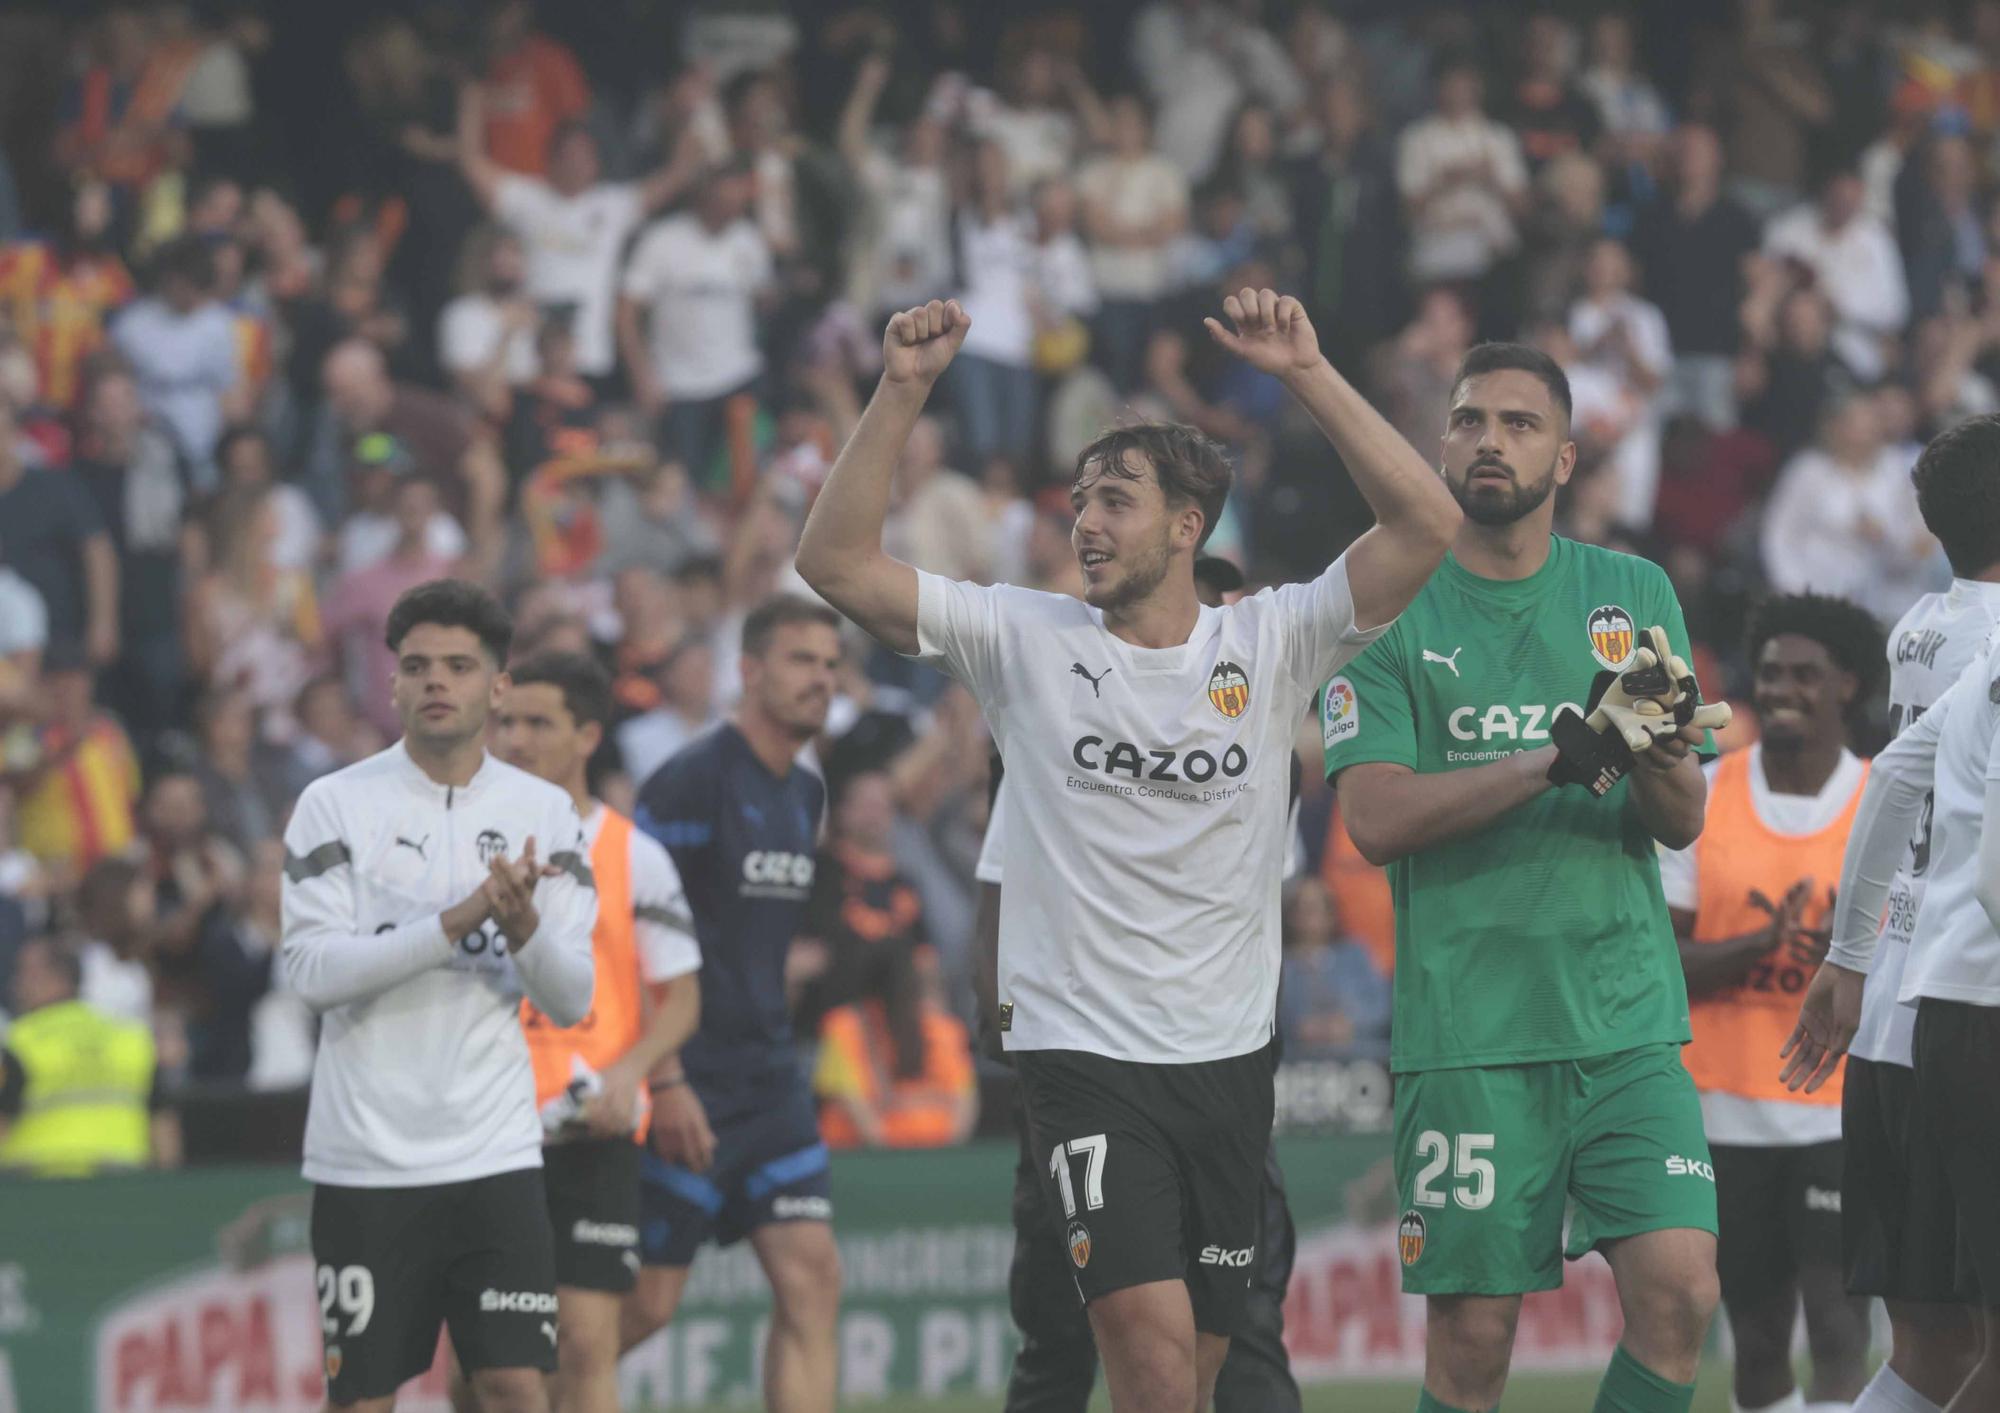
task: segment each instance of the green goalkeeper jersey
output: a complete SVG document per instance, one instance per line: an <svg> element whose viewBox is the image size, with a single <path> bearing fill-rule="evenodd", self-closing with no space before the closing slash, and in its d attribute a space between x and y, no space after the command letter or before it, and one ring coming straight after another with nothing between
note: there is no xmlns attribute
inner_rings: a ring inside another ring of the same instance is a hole
<svg viewBox="0 0 2000 1413"><path fill-rule="evenodd" d="M1401 1072L1574 1059L1689 1038L1688 1003L1651 837L1639 817L1628 778L1599 800L1580 787L1554 788L1478 830L1390 864L1396 928L1392 1069ZM1644 628L1663 624L1677 651L1688 651L1683 616L1665 572L1651 562L1557 537L1545 566L1524 580L1478 578L1450 555L1398 621L1323 689L1320 710L1327 776L1364 762L1392 762L1425 774L1464 769L1550 745L1550 720L1560 705L1584 703L1594 674L1627 658Z"/></svg>

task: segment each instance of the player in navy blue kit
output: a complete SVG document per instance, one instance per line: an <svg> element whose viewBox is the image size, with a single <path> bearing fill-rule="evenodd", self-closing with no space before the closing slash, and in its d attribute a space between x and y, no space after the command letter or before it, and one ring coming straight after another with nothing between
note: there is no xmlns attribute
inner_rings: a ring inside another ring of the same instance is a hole
<svg viewBox="0 0 2000 1413"><path fill-rule="evenodd" d="M810 1087L794 1046L784 986L785 957L803 927L825 799L824 782L795 757L824 727L840 655L837 615L804 599L778 595L751 612L742 631L742 702L733 720L700 737L664 764L640 789L634 822L666 847L682 875L703 962L702 1013L698 1029L672 1064L654 1070L651 1142L644 1170L641 1281L627 1302L622 1334L628 1350L671 1319L699 1246L748 1238L773 1289L774 1304L764 1365L766 1404L773 1413L830 1413L834 1406L839 1265L832 1234L828 1163Z"/></svg>

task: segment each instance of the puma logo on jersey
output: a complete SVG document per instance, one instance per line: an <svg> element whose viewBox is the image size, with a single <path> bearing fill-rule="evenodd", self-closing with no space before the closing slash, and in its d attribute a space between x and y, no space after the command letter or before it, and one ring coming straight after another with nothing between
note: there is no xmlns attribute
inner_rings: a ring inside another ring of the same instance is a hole
<svg viewBox="0 0 2000 1413"><path fill-rule="evenodd" d="M1678 1155L1673 1155L1665 1159L1667 1173L1672 1176L1693 1176L1705 1179L1711 1183L1715 1182L1714 1170L1709 1163L1701 1160L1691 1159Z"/></svg>
<svg viewBox="0 0 2000 1413"><path fill-rule="evenodd" d="M427 834L415 842L399 834L395 839L395 844L400 847L407 848L417 853L420 859L427 862L427 848L429 835Z"/></svg>
<svg viewBox="0 0 2000 1413"><path fill-rule="evenodd" d="M1101 697L1101 682L1110 675L1113 669L1107 668L1102 673L1094 675L1087 670L1080 662L1073 662L1072 673L1082 677L1092 685L1094 697Z"/></svg>
<svg viewBox="0 0 2000 1413"><path fill-rule="evenodd" d="M1456 660L1462 649L1462 645L1455 648L1449 656L1440 655L1428 649L1422 649L1422 660L1427 663L1435 663L1447 666L1455 677L1461 676Z"/></svg>

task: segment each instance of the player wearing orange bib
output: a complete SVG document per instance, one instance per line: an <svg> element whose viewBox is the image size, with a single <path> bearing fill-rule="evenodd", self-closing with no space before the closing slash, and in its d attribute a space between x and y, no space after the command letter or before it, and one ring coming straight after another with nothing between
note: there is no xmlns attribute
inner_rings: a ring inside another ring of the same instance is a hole
<svg viewBox="0 0 2000 1413"><path fill-rule="evenodd" d="M1710 764L1704 830L1690 849L1662 854L1661 875L1687 979L1692 1037L1683 1058L1699 1092L1717 1187L1719 1223L1718 1272L1735 1347L1734 1407L1744 1413L1810 1413L1848 1406L1864 1384L1869 1336L1866 1302L1847 1296L1841 1262L1841 1090L1837 1079L1812 1094L1790 1092L1773 1061L1791 1031L1800 1000L1825 955L1834 888L1868 768L1847 746L1847 717L1868 695L1883 659L1883 631L1864 610L1842 599L1799 594L1769 599L1754 613L1748 639L1761 741ZM1802 1299L1813 1360L1811 1387L1802 1396L1793 1378L1791 1340Z"/></svg>
<svg viewBox="0 0 2000 1413"><path fill-rule="evenodd" d="M512 667L493 719L494 750L502 759L569 790L583 819L600 900L593 941L596 976L591 1009L579 1024L564 1029L524 1000L522 1014L545 1131L544 1176L556 1248L559 1365L551 1404L557 1413L619 1413L616 1377L621 1299L635 1284L638 1271L640 1144L646 1128L650 1084L679 1083L675 1054L698 1020L697 950L678 873L663 848L589 793L585 768L603 737L611 711L610 679L594 661L577 654L545 652Z"/></svg>

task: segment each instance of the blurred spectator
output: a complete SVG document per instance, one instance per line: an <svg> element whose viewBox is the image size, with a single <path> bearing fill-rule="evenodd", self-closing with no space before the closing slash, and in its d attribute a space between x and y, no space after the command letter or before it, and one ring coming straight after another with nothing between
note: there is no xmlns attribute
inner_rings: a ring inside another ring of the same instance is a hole
<svg viewBox="0 0 2000 1413"><path fill-rule="evenodd" d="M658 564L643 561L621 569L612 583L612 604L617 626L612 665L614 698L623 717L652 709L664 699L656 673L682 641L690 637L710 638L713 621L693 621L687 613L687 598L676 579L672 582ZM689 573L694 566L682 565L680 574ZM644 778L634 770L635 780Z"/></svg>
<svg viewBox="0 0 2000 1413"><path fill-rule="evenodd" d="M35 587L10 567L0 562L0 658L16 671L13 678L0 676L6 688L0 691L0 717L4 717L4 708L22 681L32 681L48 643L48 615L43 599Z"/></svg>
<svg viewBox="0 0 2000 1413"><path fill-rule="evenodd" d="M1719 104L1728 159L1737 195L1761 218L1772 214L1805 194L1808 152L1815 131L1830 123L1835 110L1825 79L1813 56L1806 26L1783 18L1779 0L1738 0L1738 30L1718 44L1705 81Z"/></svg>
<svg viewBox="0 0 2000 1413"><path fill-rule="evenodd" d="M270 966L272 987L257 1000L249 1021L251 1064L244 1080L252 1090L304 1089L309 1083L315 1059L317 1018L301 999L283 988L281 971L268 960L278 954L282 932L281 908L284 853L282 839L261 840L252 853L242 916L236 931L238 944L251 967Z"/></svg>
<svg viewBox="0 0 2000 1413"><path fill-rule="evenodd" d="M1109 151L1083 167L1077 178L1099 300L1098 335L1103 345L1100 359L1121 392L1136 385L1139 365L1163 300L1170 291L1168 250L1189 222L1189 187L1180 169L1153 149L1150 119L1143 101L1130 93L1114 99L1109 108ZM1020 447L972 446L975 457L993 450L1020 451Z"/></svg>
<svg viewBox="0 0 2000 1413"><path fill-rule="evenodd" d="M1392 1006L1389 978L1377 969L1364 944L1342 934L1330 895L1320 879L1306 875L1288 888L1284 913L1284 954L1281 973L1278 1027L1286 1061L1385 1054Z"/></svg>
<svg viewBox="0 0 2000 1413"><path fill-rule="evenodd" d="M716 698L716 669L714 649L704 640L689 635L676 644L651 671L658 693L657 704L625 721L617 730L616 740L624 768L635 784L643 783L664 762L720 719Z"/></svg>
<svg viewBox="0 0 2000 1413"><path fill-rule="evenodd" d="M101 685L105 701L144 744L180 718L185 673L179 621L186 571L193 549L187 527L193 494L186 463L169 437L149 421L132 376L114 367L93 378L85 399L73 474L91 496L119 558L119 654Z"/></svg>
<svg viewBox="0 0 2000 1413"><path fill-rule="evenodd" d="M192 589L185 613L188 659L194 672L211 685L244 691L259 710L269 714L268 727L281 737L289 730L289 710L314 670L324 645L317 595L310 576L276 567L272 550L280 528L276 503L269 488L234 492L218 501L211 515L211 563Z"/></svg>
<svg viewBox="0 0 2000 1413"><path fill-rule="evenodd" d="M1410 443L1430 455L1442 440L1451 389L1459 363L1472 344L1473 324L1462 297L1450 288L1438 288L1424 294L1413 322L1380 355L1373 380L1382 412Z"/></svg>
<svg viewBox="0 0 2000 1413"><path fill-rule="evenodd" d="M525 292L526 266L522 241L510 232L489 227L478 230L466 245L459 284L460 293L444 309L438 332L440 364L466 402L494 422L504 422L510 413L512 390L535 379L538 311Z"/></svg>
<svg viewBox="0 0 2000 1413"><path fill-rule="evenodd" d="M275 480L274 449L268 435L254 426L237 426L225 433L217 449L221 495L267 487L280 525L271 549L272 561L279 569L312 572L318 570L322 558L324 534L322 523L310 497L297 484Z"/></svg>
<svg viewBox="0 0 2000 1413"><path fill-rule="evenodd" d="M1072 172L1084 136L1094 145L1105 140L1106 113L1074 61L1042 45L1027 45L1001 61L1000 93L980 95L985 99L970 114L969 128L976 138L996 142L1006 154L1009 174L1017 197L1043 180Z"/></svg>
<svg viewBox="0 0 2000 1413"><path fill-rule="evenodd" d="M1940 312L1948 301L1963 309L1978 290L1986 258L1985 232L1976 204L1977 162L1967 137L1953 132L1937 132L1918 150L1897 185L1895 233L1900 244L1909 294L1908 320L1918 323Z"/></svg>
<svg viewBox="0 0 2000 1413"><path fill-rule="evenodd" d="M144 405L173 436L201 488L214 485L214 451L225 425L248 410L248 392L239 367L237 335L231 314L215 299L215 261L209 245L190 235L164 246L154 257L152 276L154 293L125 309L112 324L111 341L133 371Z"/></svg>
<svg viewBox="0 0 2000 1413"><path fill-rule="evenodd" d="M41 399L58 410L68 411L81 392L85 363L103 346L111 315L134 297L135 287L118 252L110 190L100 181L82 181L72 194L58 235L50 241L17 241L0 247L0 314L34 357Z"/></svg>
<svg viewBox="0 0 2000 1413"><path fill-rule="evenodd" d="M923 416L913 428L897 467L894 502L884 528L884 547L896 557L924 571L955 579L989 583L994 581L995 552L983 492L971 479L944 465L944 434L935 417Z"/></svg>
<svg viewBox="0 0 2000 1413"><path fill-rule="evenodd" d="M1573 81L1577 39L1569 24L1550 11L1533 12L1519 29L1521 75L1512 91L1507 120L1519 135L1522 153L1533 168L1570 153L1589 153L1596 144L1601 124L1595 107Z"/></svg>
<svg viewBox="0 0 2000 1413"><path fill-rule="evenodd" d="M131 844L135 831L134 807L140 788L138 760L121 725L93 702L91 671L74 645L56 639L43 659L39 702L43 717L27 755L8 758L6 779L18 798L17 820L19 844L48 868L60 887L68 888L100 859L119 854Z"/></svg>
<svg viewBox="0 0 2000 1413"><path fill-rule="evenodd" d="M129 855L101 858L85 871L75 891L77 925L82 931L77 953L82 967L81 995L96 1010L151 1028L154 1022L154 983L147 949L154 916L154 890L144 868Z"/></svg>
<svg viewBox="0 0 2000 1413"><path fill-rule="evenodd" d="M1597 118L1609 140L1609 155L1616 161L1645 162L1668 131L1671 122L1667 107L1653 81L1636 67L1637 56L1633 17L1614 8L1597 14L1590 23L1590 62L1578 81L1578 87L1595 107Z"/></svg>
<svg viewBox="0 0 2000 1413"><path fill-rule="evenodd" d="M1192 182L1208 176L1222 152L1231 115L1253 94L1287 115L1298 108L1305 94L1294 64L1274 35L1257 24L1249 8L1211 0L1153 0L1134 20L1129 41L1131 60L1160 116L1160 151Z"/></svg>
<svg viewBox="0 0 2000 1413"><path fill-rule="evenodd" d="M1360 74L1344 71L1320 87L1316 101L1321 143L1319 150L1300 159L1293 174L1297 205L1295 226L1305 250L1304 286L1311 315L1331 356L1345 366L1394 332L1404 310L1402 232L1393 148L1377 124Z"/></svg>
<svg viewBox="0 0 2000 1413"><path fill-rule="evenodd" d="M358 462L379 456L379 465L395 465L406 455L414 472L431 477L466 518L470 552L483 558L497 547L498 519L505 493L505 473L494 438L448 397L420 387L392 382L381 350L357 338L340 344L327 356L323 378L343 449L353 448ZM348 558L352 526L343 530L343 567L356 567ZM395 445L362 446L372 434L385 434ZM387 537L378 528L372 548L386 549Z"/></svg>
<svg viewBox="0 0 2000 1413"><path fill-rule="evenodd" d="M1781 593L1815 592L1851 598L1885 622L1894 622L1920 593L1932 587L1925 572L1937 546L1923 525L1906 461L1885 444L1879 411L1873 397L1856 392L1833 404L1825 415L1819 445L1800 452L1783 469L1762 520L1761 545L1764 567L1771 589Z"/></svg>
<svg viewBox="0 0 2000 1413"><path fill-rule="evenodd" d="M1769 317L1748 312L1766 298L1754 289L1746 305L1746 325L1750 326L1760 352L1739 368L1738 385L1747 400L1745 422L1767 436L1782 457L1788 457L1817 435L1822 414L1830 398L1854 388L1858 380L1832 348L1833 312L1825 297L1812 287L1783 292ZM1785 283L1780 275L1775 281L1781 290ZM1773 274L1767 266L1760 279Z"/></svg>
<svg viewBox="0 0 2000 1413"><path fill-rule="evenodd" d="M401 532L395 513L397 487L405 480L420 474L411 456L394 436L382 432L362 436L353 447L350 475L352 511L340 527L335 556L335 572L344 575L364 569L385 559L393 550ZM454 561L465 556L471 546L457 519L440 507L431 516L425 528L426 545L432 555Z"/></svg>
<svg viewBox="0 0 2000 1413"><path fill-rule="evenodd" d="M569 311L558 311L542 318L533 335L531 376L504 393L508 412L503 440L510 491L517 495L522 481L538 467L565 449L572 449L595 438L601 408L596 388L584 377L576 362L576 339Z"/></svg>
<svg viewBox="0 0 2000 1413"><path fill-rule="evenodd" d="M527 253L526 291L544 309L568 307L577 341L577 367L586 376L604 380L613 373L621 352L614 337L614 314L619 266L628 238L648 216L685 190L697 172L701 154L691 147L676 152L667 166L636 183L603 182L598 146L588 127L572 121L556 129L548 140L547 181L509 171L486 156L471 133L478 121L478 101L469 94L461 112L460 165L467 183L494 218L520 235Z"/></svg>
<svg viewBox="0 0 2000 1413"><path fill-rule="evenodd" d="M908 1149L957 1145L970 1138L978 1118L978 1090L968 1028L945 1004L938 962L927 950L910 953L858 1001L834 1008L824 1016L814 1088L821 1100L821 1133L830 1148L878 1147ZM893 993L911 989L916 991L918 1054L897 1041L889 1012Z"/></svg>
<svg viewBox="0 0 2000 1413"><path fill-rule="evenodd" d="M1885 346L1899 331L1911 312L1901 257L1893 237L1882 223L1863 209L1863 190L1859 177L1850 170L1839 170L1827 178L1817 204L1801 206L1774 220L1766 231L1764 249L1768 256L1795 261L1809 272L1838 315L1834 344L1847 364L1866 381L1879 377L1888 365Z"/></svg>
<svg viewBox="0 0 2000 1413"><path fill-rule="evenodd" d="M1640 530L1650 526L1659 478L1659 423L1654 401L1674 361L1665 320L1658 307L1634 294L1632 260L1622 243L1606 238L1594 243L1586 263L1584 295L1570 309L1568 328L1582 362L1600 368L1614 380L1634 410L1627 430L1610 451L1608 470L1617 480L1617 514L1621 524Z"/></svg>
<svg viewBox="0 0 2000 1413"><path fill-rule="evenodd" d="M334 647L351 692L367 720L389 740L401 735L400 722L387 691L394 668L394 655L383 640L383 625L397 598L419 584L451 575L456 559L436 552L432 544L432 526L440 510L436 485L424 476L410 475L398 480L393 489L390 509L397 536L387 555L347 571L335 581L327 597L321 629L325 641Z"/></svg>
<svg viewBox="0 0 2000 1413"><path fill-rule="evenodd" d="M620 348L641 406L659 421L659 441L666 454L686 466L699 484L716 485L709 473L717 456L727 450L729 471L720 484L742 489L750 474L749 435L765 364L756 328L759 303L769 297L774 271L771 251L756 226L747 219L753 189L749 170L739 162L708 173L690 211L664 219L639 238L621 282L617 321Z"/></svg>
<svg viewBox="0 0 2000 1413"><path fill-rule="evenodd" d="M1758 228L1748 213L1722 190L1722 151L1713 129L1690 124L1675 132L1670 148L1672 168L1668 187L1640 210L1632 245L1644 271L1645 289L1666 317L1675 357L1663 395L1664 410L1692 413L1717 431L1736 422L1735 360L1742 338L1740 312L1745 296L1744 264L1759 246Z"/></svg>
<svg viewBox="0 0 2000 1413"><path fill-rule="evenodd" d="M540 177L547 169L552 137L562 125L582 118L591 106L590 84L568 48L533 29L533 7L528 0L495 0L487 6L482 28L483 148L495 161L508 170Z"/></svg>
<svg viewBox="0 0 2000 1413"><path fill-rule="evenodd" d="M1089 349L1088 321L1096 315L1100 306L1089 254L1078 232L1079 199L1073 184L1065 177L1054 177L1037 184L1029 195L1034 219L1034 268L1029 297L1035 326L1034 360L1037 371L1046 376L1065 374L1081 364Z"/></svg>
<svg viewBox="0 0 2000 1413"><path fill-rule="evenodd" d="M1460 60L1448 63L1438 74L1436 112L1406 127L1398 140L1397 185L1406 207L1412 237L1408 259L1411 278L1420 283L1480 279L1519 245L1516 221L1527 205L1527 176L1520 143L1513 131L1483 114L1483 81L1475 64Z"/></svg>
<svg viewBox="0 0 2000 1413"><path fill-rule="evenodd" d="M0 1171L44 1178L74 1178L144 1166L176 1167L179 1160L179 1132L175 1115L159 1106L154 1045L144 1026L105 1015L81 998L83 973L75 955L54 939L39 939L23 947L14 974L11 1000L17 1017L0 1048Z"/></svg>
<svg viewBox="0 0 2000 1413"><path fill-rule="evenodd" d="M156 1004L187 1037L186 1076L196 1080L241 1080L250 1070L250 1016L270 983L272 955L268 950L247 950L237 932L236 915L246 883L246 858L210 824L201 782L189 774L171 770L153 779L146 798L146 829L155 900L150 948L156 979Z"/></svg>
<svg viewBox="0 0 2000 1413"><path fill-rule="evenodd" d="M1032 453L1038 413L1038 392L1033 366L1035 249L1031 221L1013 203L1004 149L991 141L979 143L972 151L971 193L953 217L958 279L957 297L972 322L961 351L948 371L947 384L958 420L959 437L968 456L979 459L999 453L1022 459ZM1110 331L1101 323L1093 339L1101 350Z"/></svg>
<svg viewBox="0 0 2000 1413"><path fill-rule="evenodd" d="M283 749L259 740L255 707L246 694L220 689L206 693L195 708L197 754L190 770L200 788L207 817L218 834L245 857L258 841L279 836L288 807Z"/></svg>
<svg viewBox="0 0 2000 1413"><path fill-rule="evenodd" d="M367 757L387 743L359 714L353 702L387 694L386 686L373 686L369 692L352 698L342 680L329 675L314 678L302 689L294 710L297 728L291 740L283 744L281 800L292 800L313 780Z"/></svg>
<svg viewBox="0 0 2000 1413"><path fill-rule="evenodd" d="M116 550L85 487L70 475L24 464L12 405L0 398L0 561L22 576L41 595L46 611L49 642L81 646L92 666L109 666L119 653L119 566Z"/></svg>
<svg viewBox="0 0 2000 1413"><path fill-rule="evenodd" d="M839 152L857 184L862 207L855 222L852 273L847 297L858 307L878 318L949 293L953 277L950 183L944 166L949 134L940 118L925 111L905 124L893 149L871 141L870 129L894 68L888 53L872 50L861 62L838 124Z"/></svg>
<svg viewBox="0 0 2000 1413"><path fill-rule="evenodd" d="M608 487L605 496L605 547L598 565L602 574L613 577L635 564L655 565L670 574L691 560L715 556L721 549L721 539L710 517L696 495L683 466L670 461Z"/></svg>
<svg viewBox="0 0 2000 1413"><path fill-rule="evenodd" d="M1278 115L1268 103L1253 98L1238 109L1231 122L1225 162L1222 169L1242 192L1247 220L1259 241L1282 242L1291 238L1294 215L1289 184L1281 165Z"/></svg>
<svg viewBox="0 0 2000 1413"><path fill-rule="evenodd" d="M125 3L104 10L90 35L90 62L66 87L58 117L59 129L54 154L59 167L80 178L101 180L111 185L131 212L157 179L186 163L190 149L178 106L195 54L155 44L155 14Z"/></svg>
<svg viewBox="0 0 2000 1413"><path fill-rule="evenodd" d="M1536 178L1537 201L1526 218L1528 230L1523 255L1525 274L1522 310L1528 322L1565 317L1572 301L1584 284L1588 256L1605 229L1605 177L1596 161L1574 151L1557 157L1544 164Z"/></svg>

